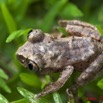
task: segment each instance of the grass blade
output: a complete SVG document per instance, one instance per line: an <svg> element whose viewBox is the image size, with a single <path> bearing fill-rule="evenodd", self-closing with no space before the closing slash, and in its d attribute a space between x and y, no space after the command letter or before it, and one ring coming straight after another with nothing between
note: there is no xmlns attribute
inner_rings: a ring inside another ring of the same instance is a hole
<svg viewBox="0 0 103 103"><path fill-rule="evenodd" d="M14 20L12 15L10 13L5 3L2 3L1 5L1 9L3 16L8 28L9 32L9 33L13 33L12 32L17 30L17 26L15 20Z"/></svg>
<svg viewBox="0 0 103 103"><path fill-rule="evenodd" d="M63 103L59 94L60 93L55 92L54 94L53 92L53 98L55 102L56 103Z"/></svg>
<svg viewBox="0 0 103 103"><path fill-rule="evenodd" d="M29 103L31 102L27 100L29 99L24 98L19 100L17 100L10 103Z"/></svg>
<svg viewBox="0 0 103 103"><path fill-rule="evenodd" d="M35 95L29 91L23 88L19 87L17 88L19 92L19 93L30 101L30 103L51 103L49 101L43 98L38 99L34 98Z"/></svg>
<svg viewBox="0 0 103 103"><path fill-rule="evenodd" d="M46 15L43 21L43 23L42 29L45 31L49 31L52 25L55 18L60 11L62 7L66 4L67 0L62 0L58 1L58 0L57 1L54 5ZM45 24L46 22L46 25L43 24Z"/></svg>
<svg viewBox="0 0 103 103"><path fill-rule="evenodd" d="M5 81L1 78L0 79L0 87L4 89L6 92L11 93L11 91L9 87L7 85ZM0 103L1 103L1 102L0 101Z"/></svg>
<svg viewBox="0 0 103 103"><path fill-rule="evenodd" d="M9 103L9 102L1 93L0 96L0 103Z"/></svg>
<svg viewBox="0 0 103 103"><path fill-rule="evenodd" d="M1 69L0 70L0 77L5 78L3 79L8 79L8 77L6 73Z"/></svg>
<svg viewBox="0 0 103 103"><path fill-rule="evenodd" d="M103 36L103 30L101 26L100 25L96 25L97 28L100 33L101 36Z"/></svg>
<svg viewBox="0 0 103 103"><path fill-rule="evenodd" d="M97 86L103 90L103 79L101 79L97 84Z"/></svg>
<svg viewBox="0 0 103 103"><path fill-rule="evenodd" d="M83 16L83 13L79 10L77 6L72 3L68 3L70 4L67 4L61 12L60 15L62 18L68 19L72 17L72 18L75 17L79 17Z"/></svg>
<svg viewBox="0 0 103 103"><path fill-rule="evenodd" d="M6 43L8 43L17 38L21 36L22 35L24 35L28 33L31 29L29 28L30 29L22 30L15 31L10 34L6 40Z"/></svg>

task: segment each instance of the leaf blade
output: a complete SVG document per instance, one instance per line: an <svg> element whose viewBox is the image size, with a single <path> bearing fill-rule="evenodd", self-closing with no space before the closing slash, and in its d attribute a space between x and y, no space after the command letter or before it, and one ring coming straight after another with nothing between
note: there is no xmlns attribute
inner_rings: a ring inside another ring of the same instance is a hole
<svg viewBox="0 0 103 103"><path fill-rule="evenodd" d="M55 92L54 94L53 92L53 98L55 102L56 103L63 103L59 94L60 93Z"/></svg>
<svg viewBox="0 0 103 103"><path fill-rule="evenodd" d="M34 87L40 88L41 86L41 82L39 78L35 75L27 73L21 73L20 76L21 80L26 84ZM36 82L37 81L39 82Z"/></svg>
<svg viewBox="0 0 103 103"><path fill-rule="evenodd" d="M101 79L97 84L98 87L102 89L103 89L103 79Z"/></svg>
<svg viewBox="0 0 103 103"><path fill-rule="evenodd" d="M21 95L28 99L31 103L51 103L49 101L43 98L38 99L34 97L36 96L35 95L29 91L23 88L19 87L17 89Z"/></svg>
<svg viewBox="0 0 103 103"><path fill-rule="evenodd" d="M42 26L42 29L45 31L49 31L51 27L56 16L64 5L66 4L67 0L59 0L61 1L57 1L55 4L54 6L53 4L53 6L50 10L46 15L44 18L43 22L44 25L45 23L47 24Z"/></svg>
<svg viewBox="0 0 103 103"><path fill-rule="evenodd" d="M23 35L27 34L31 29L30 27L29 29L23 30L18 30L13 32L7 37L6 42L7 43L8 43L17 38L18 38Z"/></svg>
<svg viewBox="0 0 103 103"><path fill-rule="evenodd" d="M12 15L10 13L5 3L2 3L1 6L1 10L5 21L9 31L9 33L13 33L12 32L17 30L17 26L15 20L14 20Z"/></svg>
<svg viewBox="0 0 103 103"><path fill-rule="evenodd" d="M6 91L6 92L11 93L11 89L10 89L2 78L0 78L0 87Z"/></svg>
<svg viewBox="0 0 103 103"><path fill-rule="evenodd" d="M8 79L8 77L6 73L0 68L0 77L6 79Z"/></svg>
<svg viewBox="0 0 103 103"><path fill-rule="evenodd" d="M103 30L101 26L100 25L96 25L97 28L100 33L101 36L103 36Z"/></svg>
<svg viewBox="0 0 103 103"><path fill-rule="evenodd" d="M1 93L0 96L0 103L9 103L9 102Z"/></svg>
<svg viewBox="0 0 103 103"><path fill-rule="evenodd" d="M27 100L29 99L24 98L19 100L17 100L10 103L29 103L31 102Z"/></svg>
<svg viewBox="0 0 103 103"><path fill-rule="evenodd" d="M79 17L83 16L83 13L79 10L77 6L72 3L68 3L70 4L67 4L61 12L60 15L61 17L66 19L70 19L70 17Z"/></svg>

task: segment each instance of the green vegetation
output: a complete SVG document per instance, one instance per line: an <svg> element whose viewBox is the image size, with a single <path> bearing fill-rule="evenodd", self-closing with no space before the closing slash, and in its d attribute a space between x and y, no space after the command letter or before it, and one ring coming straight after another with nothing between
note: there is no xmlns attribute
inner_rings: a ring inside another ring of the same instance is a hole
<svg viewBox="0 0 103 103"><path fill-rule="evenodd" d="M57 24L58 20L65 19L77 19L85 21L95 25L97 25L98 30L100 31L103 36L103 29L102 31L103 25L103 5L102 0L0 0L0 103L66 103L67 99L68 99L65 92L66 88L73 84L75 78L77 77L78 73L74 73L70 79L68 81L63 88L62 88L57 92L48 95L37 100L34 99L34 95L42 90L44 86L50 82L51 80L49 76L45 76L44 78L44 82L42 82L40 78L36 74L31 72L22 66L17 60L15 56L15 53L18 47L23 44L26 40L28 31L32 29L33 28L38 28L44 31L45 32L50 32L55 31L52 29L59 25ZM78 94L83 102L84 103L92 103L94 102L89 99L94 98L96 99L95 103L101 103L103 100L103 76L100 76L100 77L79 89ZM53 79L56 80L58 76L58 74L53 74ZM65 31L61 28L58 28L59 31Z"/></svg>

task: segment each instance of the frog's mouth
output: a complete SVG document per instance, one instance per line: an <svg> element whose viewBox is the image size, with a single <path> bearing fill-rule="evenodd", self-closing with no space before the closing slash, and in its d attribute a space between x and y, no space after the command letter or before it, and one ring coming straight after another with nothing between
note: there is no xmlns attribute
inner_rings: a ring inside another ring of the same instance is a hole
<svg viewBox="0 0 103 103"><path fill-rule="evenodd" d="M30 60L29 59L24 57L21 55L17 55L17 57L21 64L25 67L29 68L29 70L31 70L35 72L38 72L39 71L39 67L34 61Z"/></svg>

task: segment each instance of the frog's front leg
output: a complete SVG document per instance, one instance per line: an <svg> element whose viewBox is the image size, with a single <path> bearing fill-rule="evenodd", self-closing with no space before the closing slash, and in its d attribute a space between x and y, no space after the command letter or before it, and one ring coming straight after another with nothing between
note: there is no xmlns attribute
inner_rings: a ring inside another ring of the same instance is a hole
<svg viewBox="0 0 103 103"><path fill-rule="evenodd" d="M45 96L45 95L56 91L62 87L71 75L73 73L74 67L70 66L66 66L63 71L62 71L60 76L57 81L46 86L45 89L35 96L37 98L42 97L40 96Z"/></svg>
<svg viewBox="0 0 103 103"><path fill-rule="evenodd" d="M70 91L72 91L73 94L75 94L78 87L83 85L96 77L97 74L101 71L102 71L103 65L103 51L97 58L97 59L93 61L87 69L80 75L76 81L76 82L71 88L67 90L69 94Z"/></svg>

